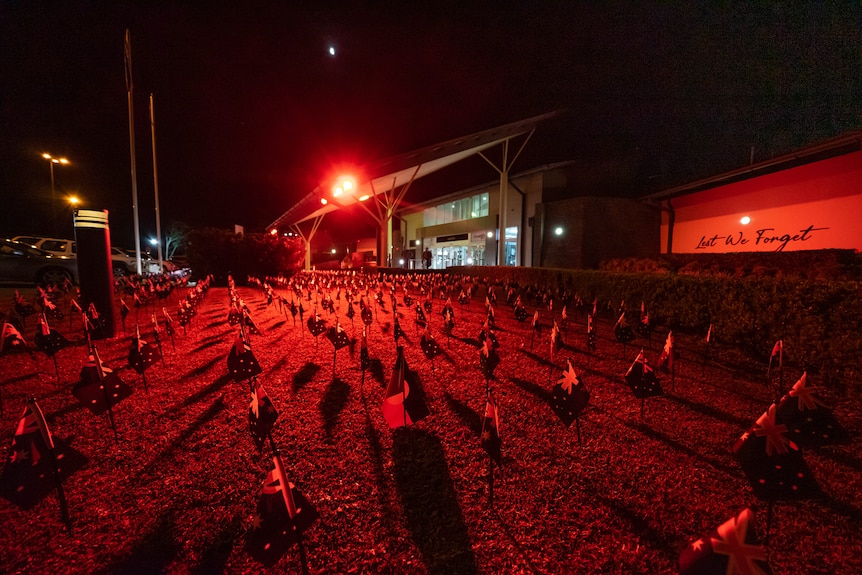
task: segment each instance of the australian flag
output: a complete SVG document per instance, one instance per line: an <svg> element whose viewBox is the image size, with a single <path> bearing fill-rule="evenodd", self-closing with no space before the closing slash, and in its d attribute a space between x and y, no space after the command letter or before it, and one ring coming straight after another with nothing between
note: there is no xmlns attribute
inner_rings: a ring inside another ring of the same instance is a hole
<svg viewBox="0 0 862 575"><path fill-rule="evenodd" d="M0 494L14 504L24 509L31 509L57 486L53 458L56 462L57 471L61 481L86 464L86 457L59 441L55 442L36 401L31 399L27 404L17 426L5 466L0 477Z"/></svg>
<svg viewBox="0 0 862 575"><path fill-rule="evenodd" d="M641 399L653 396L662 395L663 391L653 369L649 365L644 355L643 350L641 351L625 375L626 380L636 398Z"/></svg>
<svg viewBox="0 0 862 575"><path fill-rule="evenodd" d="M250 429L254 442L260 452L278 417L278 413L271 401L262 385L255 378L251 386L251 401L249 407L249 417Z"/></svg>
<svg viewBox="0 0 862 575"><path fill-rule="evenodd" d="M498 465L501 465L501 440L499 432L499 419L495 401L490 390L488 390L480 440L481 446Z"/></svg>
<svg viewBox="0 0 862 575"><path fill-rule="evenodd" d="M310 503L286 477L283 464L279 455L273 457L275 468L269 471L264 481L262 491L247 540L246 549L254 558L269 568L276 563L286 551L296 543L300 534L310 528L319 517L318 513Z"/></svg>
<svg viewBox="0 0 862 575"><path fill-rule="evenodd" d="M567 369L552 390L552 406L555 412L567 428L578 417L589 402L590 394L585 385L582 375L578 376L574 369L569 359Z"/></svg>
<svg viewBox="0 0 862 575"><path fill-rule="evenodd" d="M831 408L820 397L816 389L807 385L807 373L804 373L778 405L776 419L787 427L787 434L789 438L801 447L816 447L825 445L846 443L850 442L850 436L840 423L836 419Z"/></svg>
<svg viewBox="0 0 862 575"><path fill-rule="evenodd" d="M797 445L787 437L787 426L776 421L777 406L773 404L757 420L753 427L740 438L733 447L733 455L739 461L756 497L765 500L799 500L822 497L822 491L802 456Z"/></svg>
<svg viewBox="0 0 862 575"><path fill-rule="evenodd" d="M732 518L707 535L698 539L689 545L681 552L679 560L679 575L726 575L731 573L753 575L769 575L773 573L768 564L766 550L761 546L754 529L752 511L745 509L737 516Z"/></svg>
<svg viewBox="0 0 862 575"><path fill-rule="evenodd" d="M242 329L237 334L234 345L230 349L227 360L229 375L236 382L251 378L262 373L262 369L252 351L250 346L243 336Z"/></svg>
<svg viewBox="0 0 862 575"><path fill-rule="evenodd" d="M403 347L398 345L396 362L386 392L382 408L384 416L390 428L395 428L412 424L428 416L430 412L425 401L424 394L415 373L409 370L403 352Z"/></svg>

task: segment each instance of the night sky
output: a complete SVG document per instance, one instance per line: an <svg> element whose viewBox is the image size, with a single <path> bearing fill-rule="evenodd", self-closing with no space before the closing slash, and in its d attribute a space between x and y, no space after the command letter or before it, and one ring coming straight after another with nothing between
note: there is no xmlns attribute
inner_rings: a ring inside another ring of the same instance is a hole
<svg viewBox="0 0 862 575"><path fill-rule="evenodd" d="M173 221L259 231L310 191L339 165L362 164L553 110L567 110L562 118L538 130L514 171L553 161L623 157L634 166L632 189L661 188L748 164L753 150L755 162L862 126L862 10L858 1L780 5L707 3L582 5L578 2L434 3L406 3L328 2L59 2L3 0L0 11L0 235L50 232L50 174L41 152L68 157L72 164L55 169L58 196L76 192L88 207L109 209L114 244L133 247L129 134L123 59L124 30L131 32L139 204L143 237L154 232L152 154L147 97L154 94L159 187L163 228ZM445 173L423 186L425 194L445 184ZM69 209L61 205L65 234L72 233ZM466 186L496 179L489 168Z"/></svg>

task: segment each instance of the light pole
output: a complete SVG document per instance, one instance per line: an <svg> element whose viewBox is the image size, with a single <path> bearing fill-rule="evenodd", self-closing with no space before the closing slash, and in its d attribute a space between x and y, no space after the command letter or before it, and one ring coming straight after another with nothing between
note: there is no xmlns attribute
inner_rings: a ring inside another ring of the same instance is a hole
<svg viewBox="0 0 862 575"><path fill-rule="evenodd" d="M57 221L55 184L54 171L54 165L56 164L69 165L69 160L65 158L54 158L50 153L43 153L42 157L48 161L50 170L51 186L51 207L52 211L53 233L54 237L58 234Z"/></svg>

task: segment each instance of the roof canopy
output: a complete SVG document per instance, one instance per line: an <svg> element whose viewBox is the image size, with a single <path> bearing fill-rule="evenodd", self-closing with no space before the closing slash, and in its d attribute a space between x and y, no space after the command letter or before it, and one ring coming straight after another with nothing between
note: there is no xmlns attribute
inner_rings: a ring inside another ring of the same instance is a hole
<svg viewBox="0 0 862 575"><path fill-rule="evenodd" d="M409 184L414 180L437 171L517 136L531 132L540 123L557 116L560 112L555 111L441 143L380 161L361 170L364 176L349 193L343 193L337 199L328 191L329 185L324 183L313 191L272 223L268 228L275 228L281 225L293 225L317 218L341 208L351 206L380 194ZM321 206L320 197L326 197L328 203Z"/></svg>

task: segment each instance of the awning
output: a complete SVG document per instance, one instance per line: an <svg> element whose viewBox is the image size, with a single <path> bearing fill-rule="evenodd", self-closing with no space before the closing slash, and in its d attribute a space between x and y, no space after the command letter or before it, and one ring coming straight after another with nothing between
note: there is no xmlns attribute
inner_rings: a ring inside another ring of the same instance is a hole
<svg viewBox="0 0 862 575"><path fill-rule="evenodd" d="M360 170L366 175L366 179L356 182L356 190L334 199L325 184L325 192L319 187L312 192L268 226L268 229L293 225L314 219L338 209L354 205L360 201L366 201L375 195L406 185L413 181L502 143L508 139L531 132L541 123L559 115L558 110L424 148L380 161ZM325 206L320 204L320 198L325 196L328 202ZM309 213L316 205L317 209Z"/></svg>

